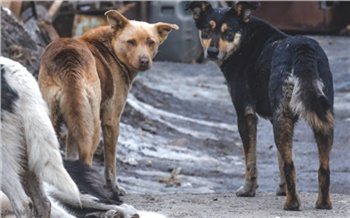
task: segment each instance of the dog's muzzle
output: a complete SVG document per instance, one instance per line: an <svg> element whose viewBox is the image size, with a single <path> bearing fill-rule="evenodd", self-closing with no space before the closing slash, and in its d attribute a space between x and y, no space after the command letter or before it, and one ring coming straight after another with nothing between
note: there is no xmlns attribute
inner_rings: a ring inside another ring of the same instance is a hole
<svg viewBox="0 0 350 218"><path fill-rule="evenodd" d="M150 61L148 57L140 57L139 62L139 69L142 70L148 70L149 68Z"/></svg>
<svg viewBox="0 0 350 218"><path fill-rule="evenodd" d="M205 57L211 60L216 60L218 59L219 51L216 47L209 47L207 50L206 54L207 54L206 56L208 57Z"/></svg>

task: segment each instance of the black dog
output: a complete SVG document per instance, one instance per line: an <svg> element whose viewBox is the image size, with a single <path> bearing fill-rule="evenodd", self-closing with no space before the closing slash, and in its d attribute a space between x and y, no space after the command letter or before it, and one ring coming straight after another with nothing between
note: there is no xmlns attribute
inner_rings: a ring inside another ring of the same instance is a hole
<svg viewBox="0 0 350 218"><path fill-rule="evenodd" d="M214 8L207 2L190 2L187 8L193 10L193 17L200 34L200 38L205 57L216 62L221 69L226 79L231 97L237 114L239 131L243 144L246 164L245 183L237 192L237 196L254 196L257 186L256 145L257 121L257 114L272 121L275 140L279 153L279 165L281 177L277 195L287 195L284 206L285 210L300 210L300 203L296 187L296 174L292 157L292 141L294 125L300 117L305 118L313 130L318 147L320 160L319 175L319 193L315 208L322 209L331 209L332 205L329 192L330 184L329 156L333 142L334 119L333 114L333 84L330 69L326 55L318 43L314 40L304 37L294 37L285 34L261 19L251 16L251 12L258 7L261 3L247 2L240 2L229 8Z"/></svg>

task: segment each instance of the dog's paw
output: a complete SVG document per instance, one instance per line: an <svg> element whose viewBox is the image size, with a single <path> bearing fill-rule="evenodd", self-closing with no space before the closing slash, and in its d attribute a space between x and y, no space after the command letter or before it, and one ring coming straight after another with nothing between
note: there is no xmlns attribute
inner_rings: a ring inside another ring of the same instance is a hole
<svg viewBox="0 0 350 218"><path fill-rule="evenodd" d="M295 198L297 199L289 200L287 199L284 204L284 210L297 211L301 210L300 209L300 204L301 206L299 198Z"/></svg>
<svg viewBox="0 0 350 218"><path fill-rule="evenodd" d="M258 187L256 180L252 181L246 181L244 186L242 186L237 190L236 195L238 197L253 197L255 196L255 192Z"/></svg>
<svg viewBox="0 0 350 218"><path fill-rule="evenodd" d="M116 183L112 183L112 182L109 184L112 189L114 189L119 195L120 196L125 196L126 194L126 193L125 189L121 187L117 181L114 182Z"/></svg>
<svg viewBox="0 0 350 218"><path fill-rule="evenodd" d="M110 210L106 212L103 217L106 218L121 218L123 217L121 213L116 210Z"/></svg>
<svg viewBox="0 0 350 218"><path fill-rule="evenodd" d="M115 210L110 210L105 213L104 218L140 218L140 217L137 213L130 215L132 214L124 214L119 211L119 212Z"/></svg>
<svg viewBox="0 0 350 218"><path fill-rule="evenodd" d="M332 209L332 203L329 199L328 201L317 200L316 205L316 209Z"/></svg>
<svg viewBox="0 0 350 218"><path fill-rule="evenodd" d="M118 207L121 208L121 212L122 212L125 218L139 218L139 216L137 212L136 208L135 208L132 206L127 204L123 204Z"/></svg>
<svg viewBox="0 0 350 218"><path fill-rule="evenodd" d="M100 218L105 217L103 212L91 212L93 213L89 213L84 216L84 218Z"/></svg>
<svg viewBox="0 0 350 218"><path fill-rule="evenodd" d="M117 184L116 188L120 196L125 196L126 194L126 193L125 189L121 187L118 185Z"/></svg>

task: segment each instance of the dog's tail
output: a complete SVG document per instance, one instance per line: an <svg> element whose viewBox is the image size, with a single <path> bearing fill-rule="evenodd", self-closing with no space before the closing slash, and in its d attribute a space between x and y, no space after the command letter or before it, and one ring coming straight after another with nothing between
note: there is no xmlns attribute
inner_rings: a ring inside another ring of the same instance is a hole
<svg viewBox="0 0 350 218"><path fill-rule="evenodd" d="M296 47L294 51L293 64L293 73L292 71L294 86L290 103L290 107L295 114L305 118L310 125L317 131L327 133L330 129L334 127L333 106L333 99L328 99L324 92L324 85L322 81L319 77L319 73L317 56L314 48L307 44L303 44ZM328 89L333 87L327 87Z"/></svg>
<svg viewBox="0 0 350 218"><path fill-rule="evenodd" d="M48 114L49 114L47 106L41 95L39 88L35 79L32 76L27 79L28 88L32 90L25 94L22 99L23 123L27 148L28 167L45 181L53 185L65 193L76 199L80 202L79 191L77 187L65 169L59 149L59 143Z"/></svg>

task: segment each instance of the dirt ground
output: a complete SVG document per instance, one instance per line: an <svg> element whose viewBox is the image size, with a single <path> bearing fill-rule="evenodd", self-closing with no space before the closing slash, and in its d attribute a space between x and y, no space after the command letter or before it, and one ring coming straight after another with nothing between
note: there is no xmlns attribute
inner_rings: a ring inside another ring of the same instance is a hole
<svg viewBox="0 0 350 218"><path fill-rule="evenodd" d="M125 200L133 203L133 205L139 209L150 210L155 211L173 218L236 218L266 218L331 218L343 218L350 217L350 199L348 195L344 195L336 194L332 196L333 202L333 210L318 210L314 209L316 193L303 193L299 196L301 197L302 207L301 211L283 211L283 197L277 197L271 193L259 193L255 198L237 198L234 193L206 194L183 194L161 195L134 195L126 196Z"/></svg>
<svg viewBox="0 0 350 218"><path fill-rule="evenodd" d="M155 62L152 69L138 76L129 95L122 119L118 147L117 162L118 182L128 191L123 200L139 209L157 211L174 218L241 217L350 217L350 133L350 38L323 36L313 36L324 48L328 56L333 74L335 94L335 116L336 120L334 144L331 156L331 198L335 209L328 211L321 211L314 209L318 189L318 154L312 132L303 120L295 127L294 144L294 157L297 174L297 187L301 195L302 212L287 212L282 210L284 198L273 195L278 184L279 176L277 160L277 153L273 140L271 123L260 118L258 126L257 152L259 176L258 181L259 187L255 198L237 198L234 193L244 182L244 160L242 146L237 127L235 111L231 102L223 76L218 67L212 62L193 64L162 62ZM12 35L21 42L24 29L17 33L8 28L6 16L2 16L2 35L11 34L1 44L2 55L17 57L37 76L38 65L43 47L33 45L33 40L25 41L21 48L10 46L13 44ZM98 152L94 160L94 168L100 171L103 178L103 161ZM18 57L19 48L24 55Z"/></svg>
<svg viewBox="0 0 350 218"><path fill-rule="evenodd" d="M295 127L294 144L294 157L297 174L297 188L301 194L302 212L286 212L282 210L284 197L275 197L274 193L278 183L279 177L276 150L273 140L271 123L260 118L258 126L258 141L257 150L259 175L258 180L259 187L256 198L237 198L234 193L244 182L244 160L241 141L237 129L235 112L229 97L224 78L216 65L210 62L199 64L156 62L151 70L140 74L136 80L128 99L123 116L118 147L117 163L118 181L128 191L124 201L141 209L159 211L171 217L341 217L350 217L350 165L349 161L350 143L350 38L323 36L313 36L324 48L328 56L333 74L335 93L335 115L336 121L334 145L331 155L331 190L334 209L330 211L318 211L314 209L318 188L318 153L311 129L303 120ZM97 155L94 166L102 171L102 162Z"/></svg>

